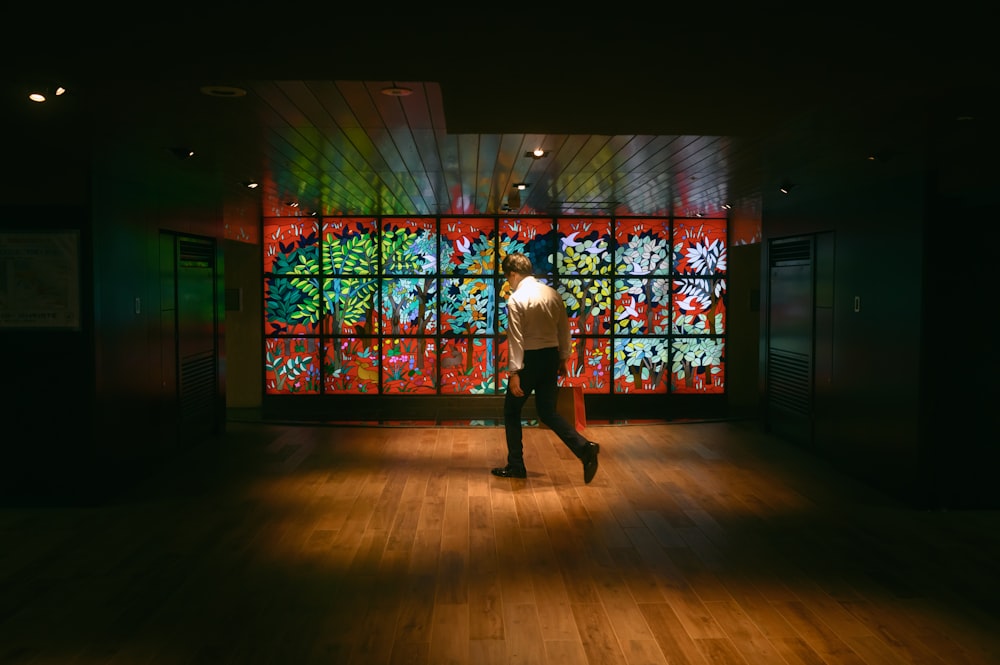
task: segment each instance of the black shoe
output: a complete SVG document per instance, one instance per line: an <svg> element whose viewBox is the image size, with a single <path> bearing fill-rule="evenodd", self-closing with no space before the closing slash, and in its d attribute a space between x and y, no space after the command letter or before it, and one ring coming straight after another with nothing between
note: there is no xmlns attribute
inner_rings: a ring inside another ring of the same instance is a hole
<svg viewBox="0 0 1000 665"><path fill-rule="evenodd" d="M592 481L598 469L598 456L600 448L599 444L591 442L584 451L581 459L583 463L584 475L584 481L588 484Z"/></svg>
<svg viewBox="0 0 1000 665"><path fill-rule="evenodd" d="M492 468L491 473L496 476L506 478L527 478L527 473L525 467L514 467L507 465L508 466L497 468Z"/></svg>

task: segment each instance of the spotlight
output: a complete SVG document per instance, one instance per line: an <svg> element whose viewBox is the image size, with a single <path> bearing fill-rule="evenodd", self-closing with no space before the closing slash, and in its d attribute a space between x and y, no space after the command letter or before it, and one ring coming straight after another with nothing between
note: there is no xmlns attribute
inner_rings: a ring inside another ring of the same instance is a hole
<svg viewBox="0 0 1000 665"><path fill-rule="evenodd" d="M779 187L779 191L783 194L788 194L796 185L787 181Z"/></svg>
<svg viewBox="0 0 1000 665"><path fill-rule="evenodd" d="M537 148L532 151L525 152L524 155L525 157L529 157L533 159L539 159L545 157L550 153L541 148Z"/></svg>
<svg viewBox="0 0 1000 665"><path fill-rule="evenodd" d="M178 159L183 161L194 157L195 153L193 149L182 147L172 147L167 149Z"/></svg>
<svg viewBox="0 0 1000 665"><path fill-rule="evenodd" d="M29 100L38 103L43 103L54 97L58 97L63 95L67 92L66 88L60 85L53 86L46 86L37 88L31 91L28 95Z"/></svg>
<svg viewBox="0 0 1000 665"><path fill-rule="evenodd" d="M529 185L526 183L516 183L512 186L516 189L522 191L526 189Z"/></svg>
<svg viewBox="0 0 1000 665"><path fill-rule="evenodd" d="M239 183L248 189L257 189L261 185L254 180L249 180Z"/></svg>

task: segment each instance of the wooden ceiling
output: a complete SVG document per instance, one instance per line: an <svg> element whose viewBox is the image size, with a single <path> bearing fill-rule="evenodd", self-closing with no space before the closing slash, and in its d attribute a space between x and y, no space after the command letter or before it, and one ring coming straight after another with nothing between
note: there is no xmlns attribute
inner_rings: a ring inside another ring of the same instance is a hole
<svg viewBox="0 0 1000 665"><path fill-rule="evenodd" d="M172 172L212 182L234 200L248 195L242 183L256 180L264 216L321 214L724 215L724 205L753 205L765 188L777 187L792 169L816 161L812 146L791 138L819 130L853 136L859 151L880 149L904 107L926 112L926 98L938 99L970 77L908 36L879 34L878 47L858 48L858 39L821 40L811 32L784 33L693 31L664 35L635 20L620 19L602 29L594 23L552 32L532 47L508 42L495 28L448 33L428 27L414 39L415 25L313 43L269 38L213 45L196 52L158 38L102 41L98 48L50 50L35 57L6 83L5 118L19 149L63 159L93 160L142 177L169 177ZM28 86L63 81L71 92L42 109L23 100ZM410 90L407 96L382 94L390 86ZM547 151L541 160L527 156L536 147ZM195 151L189 160L177 156L180 149Z"/></svg>

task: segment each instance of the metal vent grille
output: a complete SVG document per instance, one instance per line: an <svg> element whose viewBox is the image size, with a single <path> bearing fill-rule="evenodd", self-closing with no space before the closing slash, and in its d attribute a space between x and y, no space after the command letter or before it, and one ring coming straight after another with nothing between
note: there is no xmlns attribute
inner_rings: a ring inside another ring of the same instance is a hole
<svg viewBox="0 0 1000 665"><path fill-rule="evenodd" d="M180 238L178 242L179 261L180 265L186 267L212 267L213 263L213 248L212 244L203 240Z"/></svg>
<svg viewBox="0 0 1000 665"><path fill-rule="evenodd" d="M210 429L213 422L214 413L215 385L215 359L211 351L184 359L181 364L180 411L182 423L188 429L199 429L195 425L205 425Z"/></svg>
<svg viewBox="0 0 1000 665"><path fill-rule="evenodd" d="M812 406L810 357L806 355L771 348L768 357L768 391L770 405L784 411L806 416L810 415Z"/></svg>
<svg viewBox="0 0 1000 665"><path fill-rule="evenodd" d="M770 265L774 266L804 264L811 262L812 243L807 239L788 241L773 241L769 247L769 253Z"/></svg>

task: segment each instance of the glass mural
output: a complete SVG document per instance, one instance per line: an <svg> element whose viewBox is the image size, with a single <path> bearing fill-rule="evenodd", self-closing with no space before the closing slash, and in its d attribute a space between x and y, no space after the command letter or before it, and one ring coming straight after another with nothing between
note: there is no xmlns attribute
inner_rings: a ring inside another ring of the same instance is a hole
<svg viewBox="0 0 1000 665"><path fill-rule="evenodd" d="M722 393L725 389L727 219L539 217L534 218L454 217L394 217L268 218L262 224L265 315L265 394L336 394L497 395L506 390L506 302L509 286L498 268L502 257L515 250L530 255L540 280L557 288L567 306L573 345L569 376L560 379L561 385L582 387L586 393Z"/></svg>

